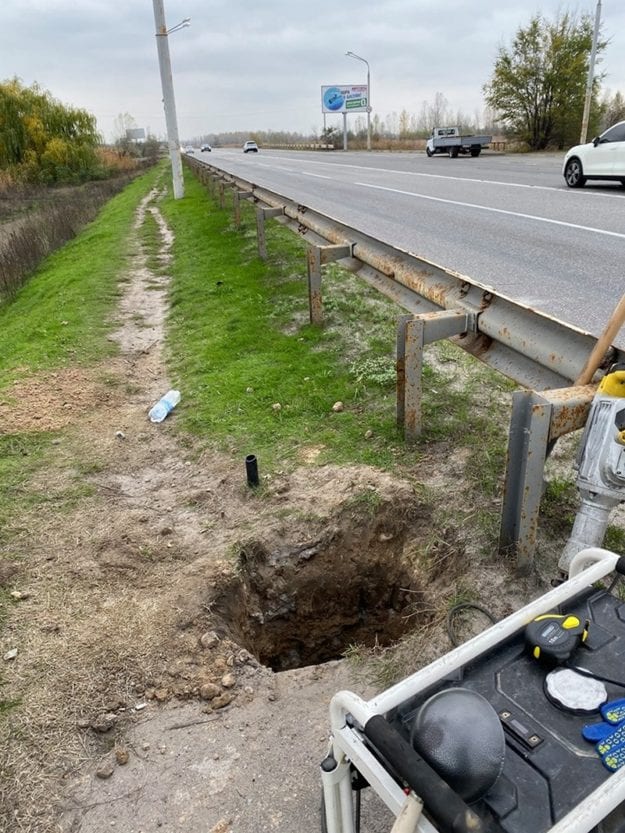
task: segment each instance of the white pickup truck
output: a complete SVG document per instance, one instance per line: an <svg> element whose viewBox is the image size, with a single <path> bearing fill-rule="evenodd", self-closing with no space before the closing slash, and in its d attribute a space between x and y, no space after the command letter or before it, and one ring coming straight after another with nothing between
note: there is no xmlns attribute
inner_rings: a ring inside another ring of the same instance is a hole
<svg viewBox="0 0 625 833"><path fill-rule="evenodd" d="M469 154L473 157L479 156L483 147L487 146L492 140L492 136L484 135L462 135L457 127L435 127L427 141L426 148L426 153L428 157L438 154L447 154L454 159L460 154Z"/></svg>

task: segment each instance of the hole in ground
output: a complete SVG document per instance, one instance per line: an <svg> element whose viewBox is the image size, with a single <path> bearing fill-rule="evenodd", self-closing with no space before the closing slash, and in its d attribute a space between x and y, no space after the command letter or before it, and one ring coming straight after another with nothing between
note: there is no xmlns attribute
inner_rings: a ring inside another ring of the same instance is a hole
<svg viewBox="0 0 625 833"><path fill-rule="evenodd" d="M424 610L424 593L417 583L413 571L403 556L405 529L402 534L385 533L379 529L373 535L370 529L337 536L271 552L258 542L247 545L240 553L237 578L220 594L213 609L221 614L233 638L261 662L277 672L341 658L351 645L388 646L419 623L419 611Z"/></svg>

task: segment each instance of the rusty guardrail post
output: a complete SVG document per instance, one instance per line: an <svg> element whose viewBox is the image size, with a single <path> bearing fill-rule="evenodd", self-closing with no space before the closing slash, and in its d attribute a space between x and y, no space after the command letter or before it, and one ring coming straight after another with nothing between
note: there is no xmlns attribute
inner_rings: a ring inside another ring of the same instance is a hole
<svg viewBox="0 0 625 833"><path fill-rule="evenodd" d="M233 206L235 227L240 228L241 217L240 214L240 200L252 198L254 196L253 191L240 191L235 187L233 194Z"/></svg>
<svg viewBox="0 0 625 833"><path fill-rule="evenodd" d="M353 250L353 245L333 245L323 246L309 245L307 252L307 262L310 322L316 325L323 324L323 314L321 290L321 268L323 264L352 256Z"/></svg>
<svg viewBox="0 0 625 833"><path fill-rule="evenodd" d="M414 316L399 317L397 331L397 426L404 431L404 437L407 442L414 442L422 432L421 404L422 396L422 378L424 345L477 329L477 315L459 309L426 313Z"/></svg>
<svg viewBox="0 0 625 833"><path fill-rule="evenodd" d="M263 260L267 260L267 255L265 233L265 219L284 215L284 207L279 207L269 208L257 207L256 214L257 234L258 256Z"/></svg>
<svg viewBox="0 0 625 833"><path fill-rule="evenodd" d="M540 505L543 489L544 466L551 443L561 436L584 426L596 388L595 384L572 387L538 392L534 391L518 391L513 394L500 529L499 548L500 553L516 560L517 571L521 574L528 573L532 565L536 542Z"/></svg>
<svg viewBox="0 0 625 833"><path fill-rule="evenodd" d="M224 210L225 207L225 185L223 179L219 178L218 181L218 195L219 207Z"/></svg>

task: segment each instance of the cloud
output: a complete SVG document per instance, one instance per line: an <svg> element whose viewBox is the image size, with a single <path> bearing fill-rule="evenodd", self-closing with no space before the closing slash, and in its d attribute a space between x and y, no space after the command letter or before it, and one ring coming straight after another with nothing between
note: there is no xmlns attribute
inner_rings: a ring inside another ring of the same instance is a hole
<svg viewBox="0 0 625 833"><path fill-rule="evenodd" d="M486 15L464 0L389 0L385 2L318 0L314 3L295 3L291 0L266 0L261 4L243 0L165 0L168 27L189 16L192 25L169 36L180 136L190 138L206 133L234 130L275 129L302 131L321 126L320 86L333 83L364 83L366 65L344 56L348 49L366 58L370 63L372 106L382 118L394 111L418 112L424 99L430 101L438 90L443 93L453 108L470 114L482 108L482 86L489 78L499 46L510 43L518 27L524 25L538 9L522 8L516 0L501 0ZM0 78L19 76L27 84L36 81L65 103L83 107L96 115L101 132L111 139L115 117L125 111L156 134L164 134L165 127L151 4L145 0L131 0L113 7L108 0L3 0L0 9ZM605 88L625 90L625 10L612 4L604 10L603 33L611 39L601 69L606 71ZM562 9L560 0L544 0L540 11L551 19ZM594 16L594 4L583 10Z"/></svg>

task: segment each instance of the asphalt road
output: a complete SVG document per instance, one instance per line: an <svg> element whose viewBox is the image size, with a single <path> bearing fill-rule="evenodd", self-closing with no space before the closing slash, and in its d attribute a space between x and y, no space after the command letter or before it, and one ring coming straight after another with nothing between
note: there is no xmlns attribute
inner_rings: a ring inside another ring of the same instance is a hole
<svg viewBox="0 0 625 833"><path fill-rule="evenodd" d="M478 158L436 156L430 159L422 152L395 153L274 151L261 149L257 154L243 154L240 149L217 149L208 155L196 151L196 158L293 199L373 236L467 276L471 280L597 336L625 291L625 189L617 183L599 182L578 190L568 189L561 175L562 154L505 155L485 152ZM625 335L621 333L615 342L625 348Z"/></svg>

